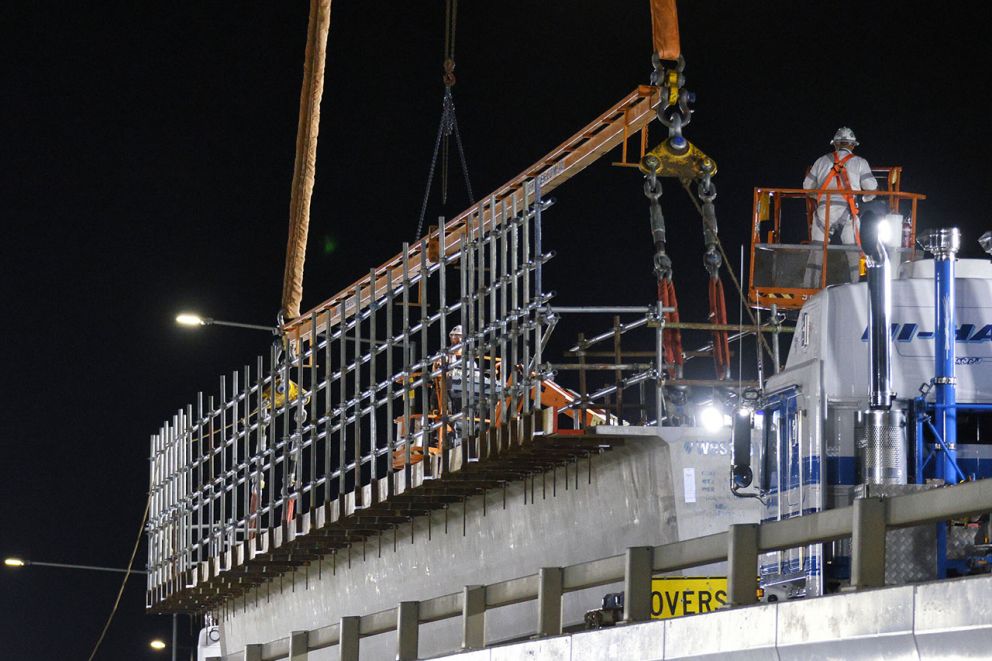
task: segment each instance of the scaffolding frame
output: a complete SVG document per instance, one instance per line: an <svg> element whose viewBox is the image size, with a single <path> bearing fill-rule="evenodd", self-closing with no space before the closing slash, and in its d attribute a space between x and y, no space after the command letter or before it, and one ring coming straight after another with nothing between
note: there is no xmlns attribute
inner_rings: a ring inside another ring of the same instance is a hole
<svg viewBox="0 0 992 661"><path fill-rule="evenodd" d="M552 256L542 248L541 213L552 201L541 197L604 155L641 133L641 151L661 97L657 87L640 86L550 153L460 215L438 227L330 299L280 327L283 342L241 369L221 377L217 395L198 394L194 402L179 410L151 439L148 586L146 602L150 611L207 611L282 573L310 563L447 504L610 447L611 442L573 435L563 441L541 430L547 413L537 411L547 370L542 353L555 316L548 311L551 295L543 290L542 266ZM463 339L452 346L447 334L454 325L463 326ZM463 384L458 399L448 390L459 381ZM663 369L654 370L660 393Z"/></svg>
<svg viewBox="0 0 992 661"><path fill-rule="evenodd" d="M371 271L365 283L357 285L334 314L311 311L306 334L297 334L283 354L274 345L268 357L220 379L218 396L198 394L195 403L182 408L151 439L148 607L161 607L209 575L216 575L253 557L272 565L273 530L292 538L319 522L311 517L324 505L338 500L345 509L360 510L381 500L395 495L396 472L404 484L412 484L411 468L421 462L422 479L438 479L451 470L453 448L459 449L458 465L480 461L495 453L493 431L516 423L532 414L534 393L540 392L543 337L547 326L550 295L538 289L543 265L551 256L540 250L541 211L548 206L537 186L517 200L489 201L488 224L479 212L458 224L441 222L434 249L422 238L415 253L404 243L398 274ZM462 325L462 340L452 345L448 331ZM462 234L456 252L446 248L453 232ZM298 556L285 559L289 568L302 560Z"/></svg>

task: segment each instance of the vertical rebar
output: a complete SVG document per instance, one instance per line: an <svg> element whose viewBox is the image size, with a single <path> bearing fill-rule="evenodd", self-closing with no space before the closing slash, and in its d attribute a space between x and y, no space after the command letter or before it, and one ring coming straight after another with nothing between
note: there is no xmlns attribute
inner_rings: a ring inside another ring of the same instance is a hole
<svg viewBox="0 0 992 661"><path fill-rule="evenodd" d="M586 366L586 341L584 333L579 333L577 342L578 350L577 354L579 365L579 390L580 400L578 428L584 429L586 424L588 400L587 375Z"/></svg>
<svg viewBox="0 0 992 661"><path fill-rule="evenodd" d="M486 326L489 330L489 341L486 347L489 364L489 375L487 417L489 421L489 431L496 427L496 409L497 393L499 389L499 375L497 361L496 339L498 335L497 324L498 272L496 244L497 235L505 219L501 216L497 224L497 208L494 202L491 211L493 218L492 228L488 236L487 242L489 254L489 274L487 287L489 291L489 306ZM486 449L491 455L495 450L491 442ZM493 439L495 435L491 432L487 435L487 439Z"/></svg>
<svg viewBox="0 0 992 661"><path fill-rule="evenodd" d="M370 469L371 479L374 485L379 478L377 451L378 444L377 431L377 412L378 389L377 356L378 352L377 341L377 319L378 301L376 293L376 272L374 268L370 270L369 301L369 369L370 377L369 381L371 390L369 401L369 427L371 464Z"/></svg>
<svg viewBox="0 0 992 661"><path fill-rule="evenodd" d="M616 412L617 424L622 424L623 416L623 386L622 382L623 378L621 369L617 369L614 374L615 378L616 396ZM621 340L621 330L620 317L616 314L613 319L614 323L614 363L618 365L622 363Z"/></svg>
<svg viewBox="0 0 992 661"><path fill-rule="evenodd" d="M507 337L508 333L508 301L507 289L509 282L507 264L508 266L508 241L507 208L505 197L501 202L501 217L503 221L499 237L499 275L499 335L501 375L500 379L502 388L500 405L501 413L501 419L498 424L502 426L508 419L509 412L507 407L508 395L507 391L511 386L511 379L513 372L513 366L508 359Z"/></svg>
<svg viewBox="0 0 992 661"><path fill-rule="evenodd" d="M253 533L257 534L261 529L261 515L263 491L262 487L267 450L266 435L265 403L264 386L265 382L264 361L260 354L256 361L256 395L255 399L256 437L256 442L253 460L254 465L251 481L250 507L254 518L251 521Z"/></svg>
<svg viewBox="0 0 992 661"><path fill-rule="evenodd" d="M339 450L337 471L338 477L338 499L343 499L347 489L347 408L346 404L348 400L346 387L348 362L347 357L346 324L345 318L346 306L345 301L341 301L338 305L338 344L339 352L338 375L339 381L338 385L339 399L336 409L338 413L338 450Z"/></svg>
<svg viewBox="0 0 992 661"><path fill-rule="evenodd" d="M219 436L220 470L219 476L215 476L215 480L219 478L219 521L218 540L219 546L218 553L224 553L227 549L227 535L228 513L225 480L228 472L227 457L227 409L228 405L227 398L226 375L220 375L220 404L219 409L220 423Z"/></svg>
<svg viewBox="0 0 992 661"><path fill-rule="evenodd" d="M324 450L323 464L324 468L324 503L329 503L332 497L331 485L332 481L332 430L333 424L332 381L333 373L332 358L333 354L332 349L331 312L327 308L324 312L325 325L324 366Z"/></svg>
<svg viewBox="0 0 992 661"><path fill-rule="evenodd" d="M475 241L473 227L473 213L466 218L466 252L467 262L462 265L466 273L466 313L467 325L463 326L462 351L462 370L461 374L462 404L464 419L464 432L463 444L468 442L470 449L467 455L473 458L479 458L474 441L475 435L474 385L475 373L475 361L474 350L476 333L475 312L475 280ZM482 222L483 205L479 204L478 218L480 226Z"/></svg>
<svg viewBox="0 0 992 661"><path fill-rule="evenodd" d="M438 332L441 355L440 366L441 373L437 379L441 386L437 396L439 417L440 415L439 438L442 475L448 471L449 462L448 423L449 425L448 380L447 376L448 366L447 307L447 282L446 277L447 263L446 226L445 219L442 215L438 220L438 244L439 266L438 285L439 295L439 327Z"/></svg>
<svg viewBox="0 0 992 661"><path fill-rule="evenodd" d="M394 306L394 297L393 272L390 268L387 272L386 312L386 421L387 443L387 472L392 470L395 449L394 390L394 336L393 332ZM390 478L387 482L388 494L393 496L394 490L394 481Z"/></svg>
<svg viewBox="0 0 992 661"><path fill-rule="evenodd" d="M523 394L523 411L525 415L530 413L531 408L532 374L533 367L530 360L531 335L532 323L530 304L531 304L531 272L533 256L531 252L530 227L531 207L533 201L529 198L527 187L523 186L523 192L524 196L521 233L522 237L522 329L523 351L522 363L523 371L523 383L525 390Z"/></svg>
<svg viewBox="0 0 992 661"><path fill-rule="evenodd" d="M288 343L280 367L282 391L282 404L283 430L280 441L282 450L278 453L282 462L280 498L281 505L280 514L280 523L287 522L290 481L290 469L287 457L291 455L292 435L290 408L291 404L291 379L290 362L292 358L292 344Z"/></svg>
<svg viewBox="0 0 992 661"><path fill-rule="evenodd" d="M428 289L429 266L427 260L427 236L421 238L419 246L420 259L419 266L420 273L419 278L420 304L419 308L420 324L420 346L421 416L421 443L423 451L426 471L431 471L432 467L429 450L431 445L431 421L429 417L429 390L431 366L429 360L428 333L429 328Z"/></svg>
<svg viewBox="0 0 992 661"><path fill-rule="evenodd" d="M402 249L402 332L403 362L402 381L404 410L403 415L404 422L403 426L405 438L404 465L408 479L411 460L411 446L413 439L411 408L411 390L410 386L411 376L411 367L409 309L410 305L409 294L410 281L409 274L409 244L404 241Z"/></svg>
<svg viewBox="0 0 992 661"><path fill-rule="evenodd" d="M543 280L542 275L543 271L542 220L542 208L543 204L541 188L541 179L540 175L535 178L535 184L534 201L535 205L534 224L534 252L536 261L535 268L535 292L539 297L543 292ZM539 341L536 347L540 347Z"/></svg>
<svg viewBox="0 0 992 661"><path fill-rule="evenodd" d="M458 346L459 373L462 381L459 385L463 389L459 401L461 409L456 413L457 419L455 424L458 431L457 435L462 447L463 456L467 460L472 458L470 446L464 445L468 422L465 410L466 397L464 389L464 381L467 373L466 346L466 330L468 326L468 317L469 299L467 294L468 284L468 272L467 268L468 260L468 250L467 245L468 228L466 228L466 237L461 241L458 264L459 278L459 324L462 329L462 336Z"/></svg>
<svg viewBox="0 0 992 661"><path fill-rule="evenodd" d="M240 473L243 478L243 486L241 490L242 514L241 514L244 524L244 531L243 538L246 543L249 537L251 498L251 488L250 484L251 462L254 455L251 445L251 395L254 389L252 384L250 366L246 364L243 369L244 397L242 406L243 416L242 423L243 445L243 459L239 461ZM237 488L237 481L234 486Z"/></svg>
<svg viewBox="0 0 992 661"><path fill-rule="evenodd" d="M276 514L276 503L279 496L279 491L277 487L276 472L278 442L276 438L277 426L276 394L278 367L277 347L274 343L270 348L269 356L268 385L269 394L266 410L266 423L268 430L266 437L272 444L268 455L269 473L269 497L265 512L267 519L265 525L267 529L275 528L277 523Z"/></svg>
<svg viewBox="0 0 992 661"><path fill-rule="evenodd" d="M518 355L519 339L520 298L519 293L519 239L518 235L519 225L518 219L517 197L513 197L512 219L510 226L510 281L511 285L510 318L510 359L514 376L510 402L510 412L511 419L516 416L518 397L521 392Z"/></svg>
<svg viewBox="0 0 992 661"><path fill-rule="evenodd" d="M310 381L309 385L310 393L309 401L310 407L308 424L309 434L310 457L309 466L309 504L307 511L314 510L318 502L317 485L318 466L320 465L318 452L319 430L318 404L319 400L319 353L318 316L314 310L311 314L310 325L309 355L310 363Z"/></svg>
<svg viewBox="0 0 992 661"><path fill-rule="evenodd" d="M360 313L361 305L361 285L355 287L354 308L354 361L353 366L354 392L354 428L353 432L354 438L354 482L355 506L366 506L367 503L362 502L362 490L361 469L363 456L362 447L361 410L361 372L363 351L361 345L361 317Z"/></svg>
<svg viewBox="0 0 992 661"><path fill-rule="evenodd" d="M198 513L195 521L198 544L196 560L201 562L207 558L207 551L204 547L205 530L207 530L207 524L205 518L207 486L204 477L204 468L207 456L205 450L203 434L204 428L204 401L203 392L199 391L197 395L197 434L198 456L197 479L199 500L197 509Z"/></svg>
<svg viewBox="0 0 992 661"><path fill-rule="evenodd" d="M240 430L238 422L239 400L239 384L238 373L235 369L232 373L231 387L232 385L231 412L231 468L228 473L232 478L224 477L224 488L227 489L226 481L233 478L231 486L231 537L230 544L237 544L237 523L239 519L239 491L237 487L237 480L239 464L239 434Z"/></svg>

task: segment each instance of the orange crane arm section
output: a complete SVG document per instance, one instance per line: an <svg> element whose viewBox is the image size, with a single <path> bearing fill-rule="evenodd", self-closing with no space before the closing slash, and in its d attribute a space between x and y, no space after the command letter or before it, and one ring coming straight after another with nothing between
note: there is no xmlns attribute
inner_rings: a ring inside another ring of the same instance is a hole
<svg viewBox="0 0 992 661"><path fill-rule="evenodd" d="M677 60L681 54L680 40L677 11L676 0L650 0L653 46L654 50L662 60Z"/></svg>

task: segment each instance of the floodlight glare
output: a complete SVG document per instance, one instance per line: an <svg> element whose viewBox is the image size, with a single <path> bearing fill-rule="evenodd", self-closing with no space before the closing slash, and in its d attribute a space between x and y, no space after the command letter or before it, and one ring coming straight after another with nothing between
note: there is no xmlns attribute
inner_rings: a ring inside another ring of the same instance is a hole
<svg viewBox="0 0 992 661"><path fill-rule="evenodd" d="M9 557L4 559L4 565L10 567L22 567L26 565L26 562L22 559L14 557Z"/></svg>
<svg viewBox="0 0 992 661"><path fill-rule="evenodd" d="M185 326L199 326L206 325L207 321L198 315L190 313L181 313L175 318L176 323Z"/></svg>
<svg viewBox="0 0 992 661"><path fill-rule="evenodd" d="M152 649L159 651L166 649L166 644L163 640L159 639L154 639L149 644Z"/></svg>
<svg viewBox="0 0 992 661"><path fill-rule="evenodd" d="M887 216L880 219L877 223L877 235L879 240L883 243L887 245L890 243L892 236L892 225L888 216Z"/></svg>
<svg viewBox="0 0 992 661"><path fill-rule="evenodd" d="M724 425L724 415L720 409L712 405L707 405L700 413L699 419L702 426L708 431L714 432L720 430Z"/></svg>

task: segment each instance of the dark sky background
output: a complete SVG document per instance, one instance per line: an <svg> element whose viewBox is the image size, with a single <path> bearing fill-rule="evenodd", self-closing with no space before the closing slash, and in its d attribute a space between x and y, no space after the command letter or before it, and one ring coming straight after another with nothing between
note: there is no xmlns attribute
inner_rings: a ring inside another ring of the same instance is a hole
<svg viewBox="0 0 992 661"><path fill-rule="evenodd" d="M308 4L301 2L56 3L6 2L0 9L0 216L3 222L4 385L0 464L0 553L56 562L126 566L147 490L148 438L167 416L269 346L264 334L214 327L191 333L172 324L177 310L193 309L220 319L271 323L279 306ZM986 2L737 2L698 0L679 7L688 87L697 93L696 115L685 134L718 161L720 233L733 260L747 235L753 186L799 186L805 167L823 152L838 125L853 127L871 164L905 166L904 188L929 195L921 210L921 227L957 225L965 232L965 255L979 256L975 237L989 227L988 160L990 149ZM313 306L391 256L413 235L440 110L443 1L334 2L304 291L304 307ZM650 76L648 1L555 2L462 0L457 35L458 115L476 194L493 190L589 122ZM651 245L641 181L634 171L610 167L606 158L556 192L559 203L546 215L545 244L559 253L544 277L560 303L646 304L652 300ZM119 586L117 576L29 567L0 573L0 655L5 659L86 659ZM668 182L663 200L684 318L702 320L706 312L700 224L681 189ZM169 618L145 616L142 580L132 580L98 659L138 659L153 656L146 643L168 633ZM431 206L430 218L467 207L459 178L452 177L450 207ZM728 288L728 306L736 319L737 301Z"/></svg>

